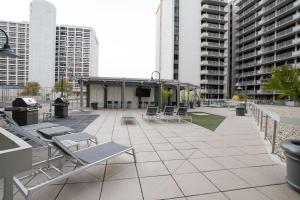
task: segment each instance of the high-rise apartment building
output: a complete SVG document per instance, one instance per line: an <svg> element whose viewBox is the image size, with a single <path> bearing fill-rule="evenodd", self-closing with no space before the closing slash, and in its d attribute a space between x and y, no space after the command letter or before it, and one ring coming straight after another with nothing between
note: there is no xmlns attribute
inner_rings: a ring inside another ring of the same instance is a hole
<svg viewBox="0 0 300 200"><path fill-rule="evenodd" d="M234 52L232 56L235 72L235 82L238 82L247 93L255 98L267 98L271 96L272 92L262 90L261 85L271 73L273 67L279 67L285 64L300 66L300 0L237 0L232 2L233 10L232 14L233 28L232 34L234 39L233 44Z"/></svg>
<svg viewBox="0 0 300 200"><path fill-rule="evenodd" d="M40 86L45 88L49 88L53 87L55 78L54 75L55 67L55 42L56 14L56 8L50 3L46 1L42 0L33 0L30 5L30 15L29 38L29 81L39 82Z"/></svg>
<svg viewBox="0 0 300 200"><path fill-rule="evenodd" d="M88 27L64 25L55 26L55 7L47 2L42 0L36 0L31 3L31 10L30 23L26 22L16 22L0 21L0 28L4 30L8 35L11 48L21 57L17 58L0 58L0 85L10 85L25 86L27 81L36 81L40 83L42 87L50 88L53 87L55 82L63 77L67 77L74 85L75 90L78 89L77 82L70 77L85 77L98 75L98 40L95 32L93 28ZM4 34L0 33L0 45L3 45L6 40Z"/></svg>
<svg viewBox="0 0 300 200"><path fill-rule="evenodd" d="M98 76L98 41L94 29L89 27L85 27L62 25L56 27L56 39L55 74L55 81L61 80L63 77L67 77L71 80L73 79L70 77L81 77ZM72 80L71 82L74 84L75 89L78 89L77 81Z"/></svg>
<svg viewBox="0 0 300 200"><path fill-rule="evenodd" d="M200 85L206 98L222 98L231 97L234 93L243 92L258 99L263 98L269 98L274 95L273 92L263 90L261 85L271 74L273 67L279 67L286 64L300 67L300 0L237 0L228 2L223 0L190 0L186 1L166 0L161 0L157 15L157 52L156 69L161 72L163 78L169 78ZM236 84L241 86L243 91L237 91Z"/></svg>
<svg viewBox="0 0 300 200"><path fill-rule="evenodd" d="M157 11L157 40L156 69L161 73L161 77L167 79L175 79L184 82L200 85L202 94L207 98L222 98L227 97L228 91L227 81L228 59L228 3L223 0L190 0L186 1L172 0L161 0L160 5Z"/></svg>
<svg viewBox="0 0 300 200"><path fill-rule="evenodd" d="M21 57L17 58L0 58L0 85L25 85L28 78L29 54L29 24L26 22L12 22L0 21L0 29L4 30L7 34L9 38L10 47ZM0 33L0 47L6 42L6 38L4 34Z"/></svg>

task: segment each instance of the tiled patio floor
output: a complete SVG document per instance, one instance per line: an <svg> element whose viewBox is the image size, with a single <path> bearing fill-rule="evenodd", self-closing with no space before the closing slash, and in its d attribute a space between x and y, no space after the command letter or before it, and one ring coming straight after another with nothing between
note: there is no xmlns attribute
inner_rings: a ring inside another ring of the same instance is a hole
<svg viewBox="0 0 300 200"><path fill-rule="evenodd" d="M137 120L135 124L121 123L121 110L98 111L100 115L94 122L87 127L86 131L97 136L100 142L112 140L119 143L133 145L137 153L137 161L135 165L131 156L125 154L110 160L105 164L91 168L86 172L70 178L66 183L51 186L35 193L34 199L92 200L134 200L143 199L147 200L162 199L218 200L295 200L300 199L300 195L289 188L285 181L286 168L272 161L267 154L251 117L235 117L233 112L226 109L211 109L208 111L228 116L215 132L190 123L148 121L141 118L142 111L134 110ZM23 199L16 195L16 199Z"/></svg>

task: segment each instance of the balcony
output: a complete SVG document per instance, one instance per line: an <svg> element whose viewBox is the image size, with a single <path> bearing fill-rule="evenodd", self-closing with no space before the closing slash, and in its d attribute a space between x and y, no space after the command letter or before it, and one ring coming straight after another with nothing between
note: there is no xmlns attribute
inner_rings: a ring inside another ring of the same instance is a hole
<svg viewBox="0 0 300 200"><path fill-rule="evenodd" d="M264 33L271 32L273 29L278 28L281 26L288 24L289 22L293 22L292 21L300 18L300 13L295 13L297 14L291 15L271 25L264 28Z"/></svg>
<svg viewBox="0 0 300 200"><path fill-rule="evenodd" d="M201 93L212 94L224 94L224 90L222 89L217 90L219 89L201 89Z"/></svg>
<svg viewBox="0 0 300 200"><path fill-rule="evenodd" d="M223 76L225 74L224 71L212 70L201 70L200 73L202 75L208 75L219 76Z"/></svg>
<svg viewBox="0 0 300 200"><path fill-rule="evenodd" d="M209 14L206 13L201 16L201 17L203 20L215 22L221 22L225 23L226 21L225 17L221 15L217 15Z"/></svg>
<svg viewBox="0 0 300 200"><path fill-rule="evenodd" d="M210 5L205 4L201 6L201 10L205 12L206 11L208 11L216 13L226 14L228 11L229 10L225 7Z"/></svg>
<svg viewBox="0 0 300 200"><path fill-rule="evenodd" d="M201 56L205 56L220 57L225 57L227 56L223 53L210 51L202 51L201 54Z"/></svg>
<svg viewBox="0 0 300 200"><path fill-rule="evenodd" d="M221 24L204 23L201 25L201 28L206 29L213 30L217 30L226 31L226 26Z"/></svg>
<svg viewBox="0 0 300 200"><path fill-rule="evenodd" d="M224 62L210 61L205 60L201 62L201 66L202 65L206 66L204 65L212 66L219 66L217 67L221 66L222 67L226 65L226 63Z"/></svg>
<svg viewBox="0 0 300 200"><path fill-rule="evenodd" d="M205 32L200 35L203 37L212 39L227 40L227 37L223 34L215 33L211 33Z"/></svg>
<svg viewBox="0 0 300 200"><path fill-rule="evenodd" d="M272 73L272 69L266 69L262 68L256 72L259 74L268 74Z"/></svg>
<svg viewBox="0 0 300 200"><path fill-rule="evenodd" d="M221 48L225 48L225 44L224 43L210 42L202 42L201 45L201 47L212 47Z"/></svg>

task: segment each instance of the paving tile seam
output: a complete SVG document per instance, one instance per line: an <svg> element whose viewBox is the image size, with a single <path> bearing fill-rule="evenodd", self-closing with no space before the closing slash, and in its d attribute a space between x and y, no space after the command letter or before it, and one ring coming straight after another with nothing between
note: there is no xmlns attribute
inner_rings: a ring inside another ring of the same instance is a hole
<svg viewBox="0 0 300 200"><path fill-rule="evenodd" d="M183 196L184 196L184 192L183 191L173 176L168 168L164 162L162 162L164 165L167 170L171 175L170 175L180 191ZM141 126L138 122L138 124L142 130L143 133L146 137L150 143L150 144L154 150L154 147L152 143L150 141L148 137L145 133L141 127ZM160 159L162 161L162 160L159 154L157 153L156 153ZM153 129L157 131L155 132L161 133L156 129L155 128Z"/></svg>
<svg viewBox="0 0 300 200"><path fill-rule="evenodd" d="M138 178L138 180L139 184L142 197L143 200L145 199L144 196L144 195L141 182L138 168L137 167L137 162L134 162L135 167ZM131 140L131 136L130 136L127 122L125 120L126 127L128 134L131 147L132 145ZM135 122L138 123L138 122L139 121Z"/></svg>

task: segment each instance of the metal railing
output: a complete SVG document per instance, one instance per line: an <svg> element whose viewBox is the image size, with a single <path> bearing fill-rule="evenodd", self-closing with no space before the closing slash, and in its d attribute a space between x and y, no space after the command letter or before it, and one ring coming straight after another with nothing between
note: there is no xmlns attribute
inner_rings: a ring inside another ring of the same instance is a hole
<svg viewBox="0 0 300 200"><path fill-rule="evenodd" d="M280 123L292 125L299 125L300 123L300 119L298 118L285 117L278 114L269 110L263 106L252 103L249 107L260 131L264 133L264 140L269 140L271 143L271 153L275 153L276 138L277 139L278 126ZM273 135L269 136L269 131L270 123L272 123L272 128L271 130L272 134Z"/></svg>

